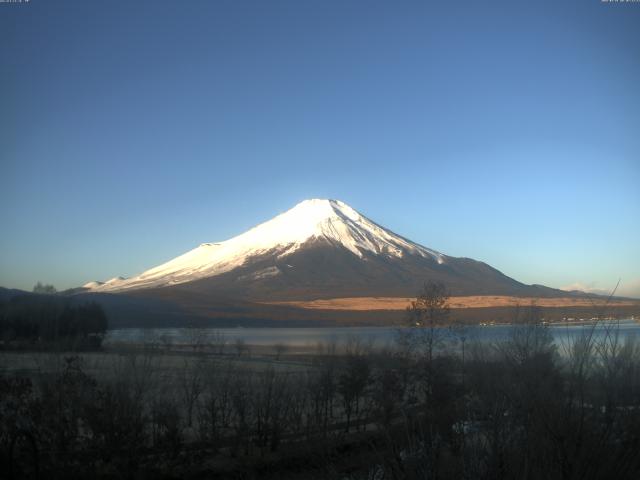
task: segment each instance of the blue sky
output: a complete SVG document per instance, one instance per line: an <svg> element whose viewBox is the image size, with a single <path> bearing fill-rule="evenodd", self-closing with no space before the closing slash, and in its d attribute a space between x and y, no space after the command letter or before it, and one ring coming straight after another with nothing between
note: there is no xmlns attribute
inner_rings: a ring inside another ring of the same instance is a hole
<svg viewBox="0 0 640 480"><path fill-rule="evenodd" d="M0 6L0 285L30 289L37 280L64 288L119 275L133 275L207 241L225 240L307 198L339 198L379 223L415 241L449 254L480 259L521 281L559 287L575 284L594 289L610 289L622 278L621 294L640 295L640 4L601 3L597 0L535 2L217 1L33 1Z"/></svg>

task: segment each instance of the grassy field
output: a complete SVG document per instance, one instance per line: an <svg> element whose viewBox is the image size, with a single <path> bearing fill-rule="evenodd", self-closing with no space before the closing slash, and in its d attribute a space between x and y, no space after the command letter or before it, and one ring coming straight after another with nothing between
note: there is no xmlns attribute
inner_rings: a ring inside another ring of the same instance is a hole
<svg viewBox="0 0 640 480"><path fill-rule="evenodd" d="M72 356L79 356L84 372L100 380L112 380L137 370L148 376L160 376L164 382L171 382L184 375L184 371L197 363L203 368L211 372L232 368L247 371L260 372L271 367L282 372L297 373L307 371L310 365L311 352L292 352L277 358L274 347L250 346L252 352L239 355L231 352L231 347L228 354L218 355L196 352L186 348L166 350L140 347L122 348L110 348L100 352L46 352L36 351L32 352L0 351L0 375L17 375L35 378L59 374L65 368L65 358Z"/></svg>
<svg viewBox="0 0 640 480"><path fill-rule="evenodd" d="M395 311L404 310L414 298L396 297L353 297L349 298L339 298L303 301L268 302L272 305L287 305L306 309L329 310L363 311L382 310ZM540 307L592 307L594 303L593 299L568 297L564 298L542 298L502 296L496 295L494 296L467 296L451 297L449 302L450 308L455 309L498 307L515 307L519 305L529 305L533 303ZM610 307L633 306L640 306L640 301L615 299L607 303Z"/></svg>

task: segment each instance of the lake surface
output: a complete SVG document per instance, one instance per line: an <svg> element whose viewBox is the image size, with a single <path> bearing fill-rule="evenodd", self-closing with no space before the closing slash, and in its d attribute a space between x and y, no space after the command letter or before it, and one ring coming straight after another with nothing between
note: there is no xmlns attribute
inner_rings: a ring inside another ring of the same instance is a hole
<svg viewBox="0 0 640 480"><path fill-rule="evenodd" d="M392 345L398 334L398 327L328 327L326 328L205 328L196 330L187 328L129 329L121 329L109 330L105 339L105 345L127 345L153 343L176 345L190 345L196 342L206 344L218 343L222 338L228 344L233 344L241 338L246 344L264 346L283 344L289 347L312 347L321 343L325 344L335 342L339 345L344 344L351 339L356 338L364 342L369 342L377 347ZM622 338L640 335L640 323L629 319L612 322L605 322L597 326L556 324L547 327L558 345L563 344L593 330L596 337L601 337L608 332L614 331ZM463 333L468 340L495 341L509 338L515 326L508 325L468 326ZM441 328L442 335L456 338L449 328Z"/></svg>

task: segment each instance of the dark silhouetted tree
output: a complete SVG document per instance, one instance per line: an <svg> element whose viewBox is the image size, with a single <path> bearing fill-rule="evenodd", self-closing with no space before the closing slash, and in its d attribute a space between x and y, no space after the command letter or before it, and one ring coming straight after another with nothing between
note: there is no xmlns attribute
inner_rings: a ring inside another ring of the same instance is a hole
<svg viewBox="0 0 640 480"><path fill-rule="evenodd" d="M37 284L33 287L33 291L34 293L43 294L53 294L57 293L57 292L56 288L52 285L48 284L42 284L41 282L37 282Z"/></svg>

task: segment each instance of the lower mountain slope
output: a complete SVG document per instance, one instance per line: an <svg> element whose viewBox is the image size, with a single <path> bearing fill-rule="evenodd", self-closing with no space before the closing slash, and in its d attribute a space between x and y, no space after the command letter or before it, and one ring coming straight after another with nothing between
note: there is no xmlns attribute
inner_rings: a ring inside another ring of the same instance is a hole
<svg viewBox="0 0 640 480"><path fill-rule="evenodd" d="M94 294L110 305L113 311L123 312L128 308L141 312L148 301L151 310L160 314L171 309L173 317L179 315L221 319L225 321L277 318L291 321L335 318L338 313L304 308L304 301L384 297L396 299L414 297L426 281L442 282L453 297L486 296L516 297L524 302L536 298L571 298L581 295L537 285L525 285L485 263L468 258L453 257L411 241L374 222L343 202L336 200L313 199L304 201L285 212L237 236L222 242L204 243L181 255L130 278L117 277L104 282L90 282L76 290L82 294Z"/></svg>
<svg viewBox="0 0 640 480"><path fill-rule="evenodd" d="M400 257L375 254L364 252L360 258L341 245L325 239L313 239L300 246L296 251L281 257L276 250L252 257L244 264L228 272L182 284L168 287L205 295L223 295L256 301L328 299L326 298L387 296L414 297L425 281L436 281L444 283L452 295L494 295L554 297L567 296L567 292L540 286L526 285L511 278L485 263L467 258L444 257L444 261L428 256L407 254Z"/></svg>

